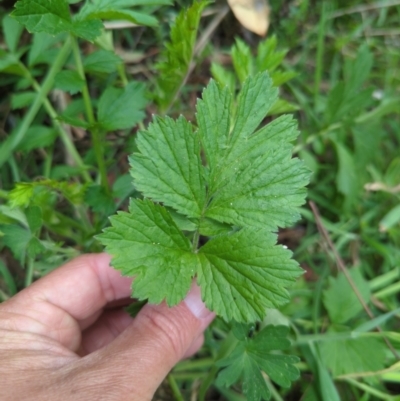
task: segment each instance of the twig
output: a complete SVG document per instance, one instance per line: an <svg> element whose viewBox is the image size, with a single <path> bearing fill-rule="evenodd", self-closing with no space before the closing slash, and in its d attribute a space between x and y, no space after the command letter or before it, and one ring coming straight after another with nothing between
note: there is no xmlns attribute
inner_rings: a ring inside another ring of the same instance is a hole
<svg viewBox="0 0 400 401"><path fill-rule="evenodd" d="M346 15L348 15L356 13L361 13L367 11L375 10L376 9L400 5L400 0L393 0L391 1L384 2L380 1L369 4L361 5L349 8L348 9L338 10L332 13L328 18L332 19L340 17Z"/></svg>
<svg viewBox="0 0 400 401"><path fill-rule="evenodd" d="M209 39L215 30L228 13L229 12L229 8L230 7L226 6L220 9L207 27L204 31L197 43L196 43L194 51L195 54L199 54L204 48L207 43L208 43Z"/></svg>
<svg viewBox="0 0 400 401"><path fill-rule="evenodd" d="M375 317L373 313L363 298L352 278L349 273L342 259L337 251L335 246L332 241L328 232L323 224L317 207L313 201L308 201L314 215L316 224L319 232L331 250L334 256L338 268L344 275L365 311L371 320ZM377 326L377 331L381 333L384 340L386 344L393 354L397 360L400 360L400 356L394 348L388 339L383 335L383 331L380 326Z"/></svg>

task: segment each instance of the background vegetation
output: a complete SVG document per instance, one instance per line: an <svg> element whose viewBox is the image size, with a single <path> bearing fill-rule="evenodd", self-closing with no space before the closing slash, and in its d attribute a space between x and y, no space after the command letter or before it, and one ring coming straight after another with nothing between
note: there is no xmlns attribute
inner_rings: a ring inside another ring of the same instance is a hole
<svg viewBox="0 0 400 401"><path fill-rule="evenodd" d="M168 81L161 79L174 63L165 57L165 44L170 35L170 26L182 8L190 6L189 2L176 2L174 6L162 2L142 9L143 15L152 15L154 20L139 21L153 26L122 27L117 23L107 22L108 33L94 43L80 39L71 44L64 33L53 36L42 33L31 35L7 15L12 11L13 1L3 1L0 7L3 32L0 37L0 243L2 248L0 263L0 297L3 301L65 261L81 253L101 251L101 246L92 237L108 225L108 215L127 207L127 198L136 195L129 176L127 157L135 148L135 131L149 122L153 113L183 114L194 122L194 104L211 76L233 88L239 87L244 77L261 69L267 69L280 89L281 101L271 114L292 111L299 120L301 133L295 149L313 172L309 193L310 203L302 208L303 220L294 227L279 232L279 241L293 250L306 273L291 290L292 302L279 311L271 309L264 323L284 324L290 327L292 342L289 352L300 357L301 378L289 389L269 383L273 400L399 400L400 388L400 152L400 33L399 29L400 1L317 1L271 1L270 26L267 42L241 27L224 2L209 4L203 11L198 34L189 39L195 42L195 55L180 61L188 67L188 73ZM231 342L223 321L216 321L207 333L205 345L196 357L177 366L156 395L156 399L244 400L239 385L228 389L215 382L218 370L213 361L223 356ZM71 2L73 11L79 11L80 2ZM184 82L175 93L176 82Z"/></svg>

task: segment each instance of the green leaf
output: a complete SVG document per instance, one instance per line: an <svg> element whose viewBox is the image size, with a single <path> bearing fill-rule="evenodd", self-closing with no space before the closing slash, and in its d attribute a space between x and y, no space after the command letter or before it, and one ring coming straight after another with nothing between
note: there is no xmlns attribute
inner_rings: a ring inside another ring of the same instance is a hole
<svg viewBox="0 0 400 401"><path fill-rule="evenodd" d="M305 193L304 187L309 181L309 172L300 160L291 158L292 145L287 143L297 137L297 130L292 121L286 117L276 120L254 133L276 99L277 92L267 74L261 73L246 81L239 96L236 116L232 117L230 111L231 96L226 89L221 89L212 81L203 93L203 100L198 102L197 115L200 135L209 167L209 196L211 200L205 215L219 221L240 226L251 225L274 230L292 224L299 218L298 206L304 203Z"/></svg>
<svg viewBox="0 0 400 401"><path fill-rule="evenodd" d="M179 212L191 217L200 217L205 206L206 194L201 162L199 142L197 136L193 134L191 125L182 117L175 121L169 118L156 118L146 132L140 132L137 141L137 145L139 152L130 157L131 169L135 187L145 195L157 201L161 201L166 205L173 207Z"/></svg>
<svg viewBox="0 0 400 401"><path fill-rule="evenodd" d="M20 142L16 148L16 150L24 152L29 152L34 149L44 148L48 146L52 145L58 136L58 132L53 128L46 127L42 125L32 125L27 131L24 140Z"/></svg>
<svg viewBox="0 0 400 401"><path fill-rule="evenodd" d="M20 64L19 58L20 56L21 55L8 53L1 49L0 50L0 72L8 73L10 74L21 75L23 76L26 73Z"/></svg>
<svg viewBox="0 0 400 401"><path fill-rule="evenodd" d="M258 71L262 71L267 70L271 74L276 70L283 61L285 56L287 52L286 50L277 50L277 37L274 35L269 38L259 43L257 50L256 64Z"/></svg>
<svg viewBox="0 0 400 401"><path fill-rule="evenodd" d="M36 233L41 227L43 223L42 210L40 207L34 205L27 208L26 212L25 212L29 227L32 233Z"/></svg>
<svg viewBox="0 0 400 401"><path fill-rule="evenodd" d="M36 92L28 91L24 92L13 94L11 100L11 106L12 110L20 109L31 105L35 98L36 98L37 94Z"/></svg>
<svg viewBox="0 0 400 401"><path fill-rule="evenodd" d="M27 244L26 252L28 257L33 259L38 255L44 252L46 248L44 246L40 240L36 237L32 236L32 237Z"/></svg>
<svg viewBox="0 0 400 401"><path fill-rule="evenodd" d="M102 215L107 216L115 212L116 208L115 202L110 194L106 192L103 186L99 185L92 185L87 188L85 195L85 204L91 207L94 212Z"/></svg>
<svg viewBox="0 0 400 401"><path fill-rule="evenodd" d="M400 222L400 204L389 210L381 220L379 223L380 231L383 232L390 230L393 227L399 224Z"/></svg>
<svg viewBox="0 0 400 401"><path fill-rule="evenodd" d="M291 117L283 116L256 131L276 98L276 92L266 72L248 79L244 84L233 116L231 111L234 100L226 88L221 88L212 80L197 105L198 130L194 132L193 126L182 117L175 120L156 117L147 130L137 135L137 151L129 158L135 188L147 199L144 203L133 201L130 213L122 215L126 225L120 224L117 216L111 220L112 227L98 237L111 255L117 255L117 266L124 274L155 278L155 285L135 285L135 296L140 292L140 297L177 302L184 296L183 285L179 283L177 296L175 285L166 284L155 294L159 280L169 272L175 278L176 262L180 271L179 279L187 284L196 275L202 291L202 297L207 306L225 319L241 322L252 322L265 316L267 308L274 308L288 301L287 288L302 272L291 258L291 253L276 243L276 235L270 232L295 221L298 216L298 206L304 202L305 191L303 187L308 181L309 173L297 159L291 159L292 142L298 135L297 127ZM171 224L168 234L185 240L186 245L177 247L173 258L169 258L170 250L165 250L167 259L160 260L157 247L150 247L141 268L130 269L129 264L120 261L122 253L133 260L136 254L125 249L137 242L136 236L141 233L156 244L159 229L167 224ZM163 206L153 205L158 214L163 216L163 223L157 225L148 218L145 225L140 209L144 204L148 209L153 202L161 202ZM199 234L209 236L208 242L201 239L202 246L198 249ZM182 259L189 265L187 270L179 267ZM121 254L121 244L125 239L124 249ZM179 218L170 216L177 213Z"/></svg>
<svg viewBox="0 0 400 401"><path fill-rule="evenodd" d="M0 225L0 230L4 235L0 238L0 243L9 248L12 252L15 258L22 262L24 261L28 244L32 237L31 232L26 228L13 224L8 225Z"/></svg>
<svg viewBox="0 0 400 401"><path fill-rule="evenodd" d="M16 2L14 11L11 15L31 32L45 32L54 35L63 32L70 31L72 23L68 3L64 0L54 0L50 1L46 0L20 0Z"/></svg>
<svg viewBox="0 0 400 401"><path fill-rule="evenodd" d="M231 355L217 362L217 366L223 367L228 366L220 372L217 381L217 385L229 386L241 378L243 391L248 401L270 400L271 394L266 382L261 373L261 371L265 372L271 380L283 387L289 387L291 382L299 378L299 370L293 365L299 361L298 357L285 355L276 353L276 350L285 350L291 345L287 337L289 329L285 326L275 326L269 325L253 338L246 338L240 342Z"/></svg>
<svg viewBox="0 0 400 401"><path fill-rule="evenodd" d="M371 372L380 370L385 367L386 353L386 346L383 341L377 338L367 338L362 338L343 340L332 340L328 342L320 342L319 347L322 361L326 367L332 371L333 376L338 376L344 374L364 372Z"/></svg>
<svg viewBox="0 0 400 401"><path fill-rule="evenodd" d="M71 94L75 94L81 91L83 87L85 82L80 76L77 71L68 70L70 71L61 71L56 75L55 80L55 87Z"/></svg>
<svg viewBox="0 0 400 401"><path fill-rule="evenodd" d="M285 288L291 285L301 273L297 263L290 258L292 253L280 246L275 246L277 236L264 230L243 229L241 231L228 235L222 235L211 239L199 250L200 264L198 275L198 282L202 290L202 295L208 308L214 311L226 320L235 320L239 322L251 322L261 319L265 316L266 309L276 307L285 303L289 300L289 295Z"/></svg>
<svg viewBox="0 0 400 401"><path fill-rule="evenodd" d="M339 273L336 278L330 277L328 278L329 285L328 289L323 292L323 302L326 309L332 322L339 324L343 324L361 312L363 308L354 291L343 273ZM368 302L370 295L368 284L362 276L359 268L354 268L348 271L354 283L357 287L365 302Z"/></svg>
<svg viewBox="0 0 400 401"><path fill-rule="evenodd" d="M360 186L358 182L354 158L351 152L340 142L335 140L334 143L336 149L338 160L338 170L336 178L336 184L339 191L349 199L349 201L354 201L357 190Z"/></svg>
<svg viewBox="0 0 400 401"><path fill-rule="evenodd" d="M116 71L118 66L122 63L122 59L113 52L105 50L99 50L92 53L85 58L83 63L85 71L92 73L101 73L108 74Z"/></svg>
<svg viewBox="0 0 400 401"><path fill-rule="evenodd" d="M3 19L3 29L5 42L8 48L12 53L16 52L19 40L23 30L23 26L14 19L7 15Z"/></svg>
<svg viewBox="0 0 400 401"><path fill-rule="evenodd" d="M98 122L101 128L105 131L110 131L131 128L144 118L145 115L143 110L147 103L147 101L144 94L145 88L144 84L137 82L130 82L127 86L122 89L112 87L108 87L102 95L99 102L98 109Z"/></svg>
<svg viewBox="0 0 400 401"><path fill-rule="evenodd" d="M71 27L70 32L78 36L92 42L101 35L103 29L103 25L101 21L93 19L94 20L74 20Z"/></svg>
<svg viewBox="0 0 400 401"><path fill-rule="evenodd" d="M39 200L43 199L39 195L44 193L44 194L48 195L55 192L60 194L73 204L77 205L82 203L85 190L84 186L78 183L71 183L47 179L43 179L43 180L31 182L24 182L16 183L14 189L10 191L8 196L11 207L26 207L36 200L36 196Z"/></svg>
<svg viewBox="0 0 400 401"><path fill-rule="evenodd" d="M147 299L153 303L160 303L165 299L168 305L172 306L181 301L190 289L192 279L196 270L197 258L190 252L191 246L187 238L182 234L165 208L155 204L148 200L131 200L129 213L121 212L110 218L112 227L106 229L103 234L98 237L105 246L107 251L113 256L112 264L116 269L121 270L124 275L136 276L133 287L133 296L139 299Z"/></svg>
<svg viewBox="0 0 400 401"><path fill-rule="evenodd" d="M56 35L65 32L69 32L86 39L92 41L101 34L102 25L101 21L94 21L72 20L69 9L68 1L63 0L20 0L16 2L14 11L11 15L19 22L25 26L30 32L35 33L43 32L52 35Z"/></svg>
<svg viewBox="0 0 400 401"><path fill-rule="evenodd" d="M115 1L111 0L96 0L92 1L87 1L78 15L78 19L90 20L90 19L113 20L125 20L139 25L156 26L158 23L157 19L147 14L130 10L128 7L142 5L157 5L170 4L170 1L166 0L156 0L148 1L144 0L132 1L125 1L119 0Z"/></svg>
<svg viewBox="0 0 400 401"><path fill-rule="evenodd" d="M9 271L8 267L4 264L2 260L0 260L0 276L4 281L5 284L8 291L11 296L16 294L17 292L17 288L13 274ZM1 238L0 241L1 243Z"/></svg>
<svg viewBox="0 0 400 401"><path fill-rule="evenodd" d="M205 1L195 1L191 7L186 10L182 10L177 17L174 24L171 28L171 40L165 44L165 50L162 54L163 61L159 63L156 67L160 74L156 84L158 89L156 100L162 109L168 108L174 100L179 89L184 80L191 63L199 23L202 11L208 3Z"/></svg>
<svg viewBox="0 0 400 401"><path fill-rule="evenodd" d="M232 56L232 60L235 71L239 79L240 83L242 83L246 80L248 76L253 75L253 71L254 67L253 62L253 58L250 49L250 47L245 44L242 40L236 38L236 43L233 47L231 51Z"/></svg>

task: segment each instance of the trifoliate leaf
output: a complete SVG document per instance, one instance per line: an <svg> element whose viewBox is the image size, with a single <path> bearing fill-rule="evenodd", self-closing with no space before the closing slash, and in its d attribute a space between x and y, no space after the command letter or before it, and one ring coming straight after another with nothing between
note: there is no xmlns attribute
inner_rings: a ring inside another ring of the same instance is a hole
<svg viewBox="0 0 400 401"><path fill-rule="evenodd" d="M184 298L190 288L192 279L196 271L197 257L191 253L191 244L178 228L165 208L148 200L131 200L129 211L131 213L122 212L111 218L112 227L106 229L103 234L98 237L105 246L107 251L113 256L112 264L116 269L121 270L124 275L136 276L133 286L133 296L139 299L147 299L153 303L160 303L165 299L168 305L175 305Z"/></svg>
<svg viewBox="0 0 400 401"><path fill-rule="evenodd" d="M299 370L293 365L299 361L298 357L272 353L271 351L288 349L290 342L287 338L289 328L285 326L274 326L270 325L265 327L262 331L253 338L246 338L238 344L230 355L222 360L217 362L217 366L223 367L228 366L221 371L217 379L217 384L226 386L230 386L241 378L242 382L243 392L249 401L269 400L271 394L266 382L261 373L261 371L268 375L270 379L283 387L289 387L291 382L295 380L299 377Z"/></svg>
<svg viewBox="0 0 400 401"><path fill-rule="evenodd" d="M191 7L180 12L171 28L171 41L165 44L166 49L162 55L163 61L159 63L156 67L160 74L157 83L158 90L156 100L162 109L166 109L173 101L188 71L193 54L197 33L199 23L202 11L207 4L207 1L195 1Z"/></svg>
<svg viewBox="0 0 400 401"><path fill-rule="evenodd" d="M203 168L200 157L200 148L198 138L193 132L191 124L182 117L175 121L169 118L156 118L146 132L139 133L137 140L137 146L140 153L134 154L130 160L135 187L146 196L163 203L190 217L200 217L205 205L206 196L205 181L203 177Z"/></svg>
<svg viewBox="0 0 400 401"><path fill-rule="evenodd" d="M24 25L32 33L44 32L52 35L56 35L63 32L69 32L86 39L92 41L101 34L102 24L100 20L72 20L69 9L68 1L64 0L20 0L16 2L14 11L11 15L19 22Z"/></svg>
<svg viewBox="0 0 400 401"><path fill-rule="evenodd" d="M105 131L110 131L131 128L136 124L143 119L145 115L143 110L147 102L147 101L144 95L145 86L141 83L137 82L130 82L127 86L122 89L112 87L108 87L103 94L100 99L98 107L98 122L100 127Z"/></svg>
<svg viewBox="0 0 400 401"><path fill-rule="evenodd" d="M326 367L332 371L333 376L338 376L344 374L379 371L385 367L386 353L387 347L381 339L367 337L365 338L360 338L341 340L337 340L333 339L328 342L322 342L319 346L322 361Z"/></svg>
<svg viewBox="0 0 400 401"><path fill-rule="evenodd" d="M207 306L225 319L241 322L252 322L265 316L267 308L274 308L288 301L287 287L301 274L297 263L290 259L291 253L276 244L276 235L270 232L295 221L298 216L298 206L303 203L305 194L303 187L307 182L309 173L297 159L291 159L292 142L297 136L296 126L290 117L281 117L257 131L259 125L265 117L269 107L275 100L275 93L267 72L247 79L236 103L228 91L211 82L198 103L198 130L194 132L192 125L181 116L176 122L169 118L155 118L147 130L137 135L137 152L130 157L135 188L150 200L133 202L129 213L111 219L112 227L98 237L111 255L117 255L113 262L125 275L137 275L138 284L134 284L134 295L159 302L165 297L170 304L181 300L195 274L202 290L202 297ZM170 257L172 250L152 246L166 233L182 242L187 245L174 246L174 256ZM145 235L152 245L147 248L146 259L140 261L142 250L136 245L138 234ZM144 222L141 207L155 208L160 218L154 214ZM181 214L181 219L174 221L168 209ZM153 201L164 204L151 206ZM209 235L208 241L199 235ZM189 228L185 217L192 223ZM140 267L130 268L140 262ZM230 115L234 108L237 114ZM170 278L167 274L176 279L176 283ZM163 223L155 224L154 219ZM198 243L205 244L199 248Z"/></svg>
<svg viewBox="0 0 400 401"><path fill-rule="evenodd" d="M276 307L285 303L289 300L289 295L285 289L302 273L296 262L290 259L291 253L280 246L275 246L277 236L264 230L244 229L238 232L230 235L222 235L209 240L199 251L201 267L198 272L198 281L202 289L202 294L207 306L225 319L243 322L250 322L262 319L265 315L266 308Z"/></svg>

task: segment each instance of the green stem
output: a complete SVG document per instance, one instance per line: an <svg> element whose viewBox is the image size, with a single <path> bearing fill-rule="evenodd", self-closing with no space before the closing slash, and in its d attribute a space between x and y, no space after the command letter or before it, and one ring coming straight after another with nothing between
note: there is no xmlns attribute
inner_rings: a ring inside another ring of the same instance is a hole
<svg viewBox="0 0 400 401"><path fill-rule="evenodd" d="M42 84L39 92L20 125L15 133L8 137L6 141L3 142L0 153L0 167L7 161L14 150L24 138L28 130L41 107L45 98L52 88L53 86L55 76L63 66L71 50L71 43L68 38L58 53L58 54L47 74L47 75Z"/></svg>
<svg viewBox="0 0 400 401"><path fill-rule="evenodd" d="M172 374L169 374L167 378L169 384L173 393L174 397L176 401L184 401L184 399L180 391L176 381Z"/></svg>
<svg viewBox="0 0 400 401"><path fill-rule="evenodd" d="M53 159L53 148L51 148L49 152L47 152L44 162L43 171L43 176L46 178L50 178L51 168L52 163Z"/></svg>
<svg viewBox="0 0 400 401"><path fill-rule="evenodd" d="M120 77L122 83L124 87L129 83L124 66L124 64L119 64L117 68L118 73Z"/></svg>
<svg viewBox="0 0 400 401"><path fill-rule="evenodd" d="M192 244L192 251L193 253L197 253L197 249L198 247L200 234L199 229L197 229L194 234Z"/></svg>
<svg viewBox="0 0 400 401"><path fill-rule="evenodd" d="M9 160L9 164L11 169L11 172L13 177L13 181L16 182L22 181L21 180L19 170L17 164L13 155L11 155Z"/></svg>
<svg viewBox="0 0 400 401"><path fill-rule="evenodd" d="M104 157L104 149L100 131L96 127L96 122L90 96L85 74L77 39L71 36L74 57L78 74L84 82L82 93L86 113L88 121L91 127L90 130L97 163L100 175L101 183L108 195L111 192L109 187L105 162Z"/></svg>
<svg viewBox="0 0 400 401"><path fill-rule="evenodd" d="M317 53L316 60L317 58L316 66L314 84L314 107L317 107L318 102L318 98L320 91L320 86L322 78L323 64L324 45L324 41L326 26L326 6L322 2L322 13L319 25L318 33L317 48Z"/></svg>
<svg viewBox="0 0 400 401"><path fill-rule="evenodd" d="M33 280L34 264L34 259L32 258L28 258L27 263L27 269L25 279L25 287L27 287L31 284Z"/></svg>
<svg viewBox="0 0 400 401"><path fill-rule="evenodd" d="M93 181L87 171L84 163L68 133L67 133L58 119L58 114L50 102L47 97L43 99L43 105L46 111L51 118L54 126L57 130L64 145L67 151L74 161L77 166L82 169L82 176L85 182L90 183ZM39 94L41 90L40 85L34 78L26 67L22 66L25 71L26 77L30 80L33 87Z"/></svg>

